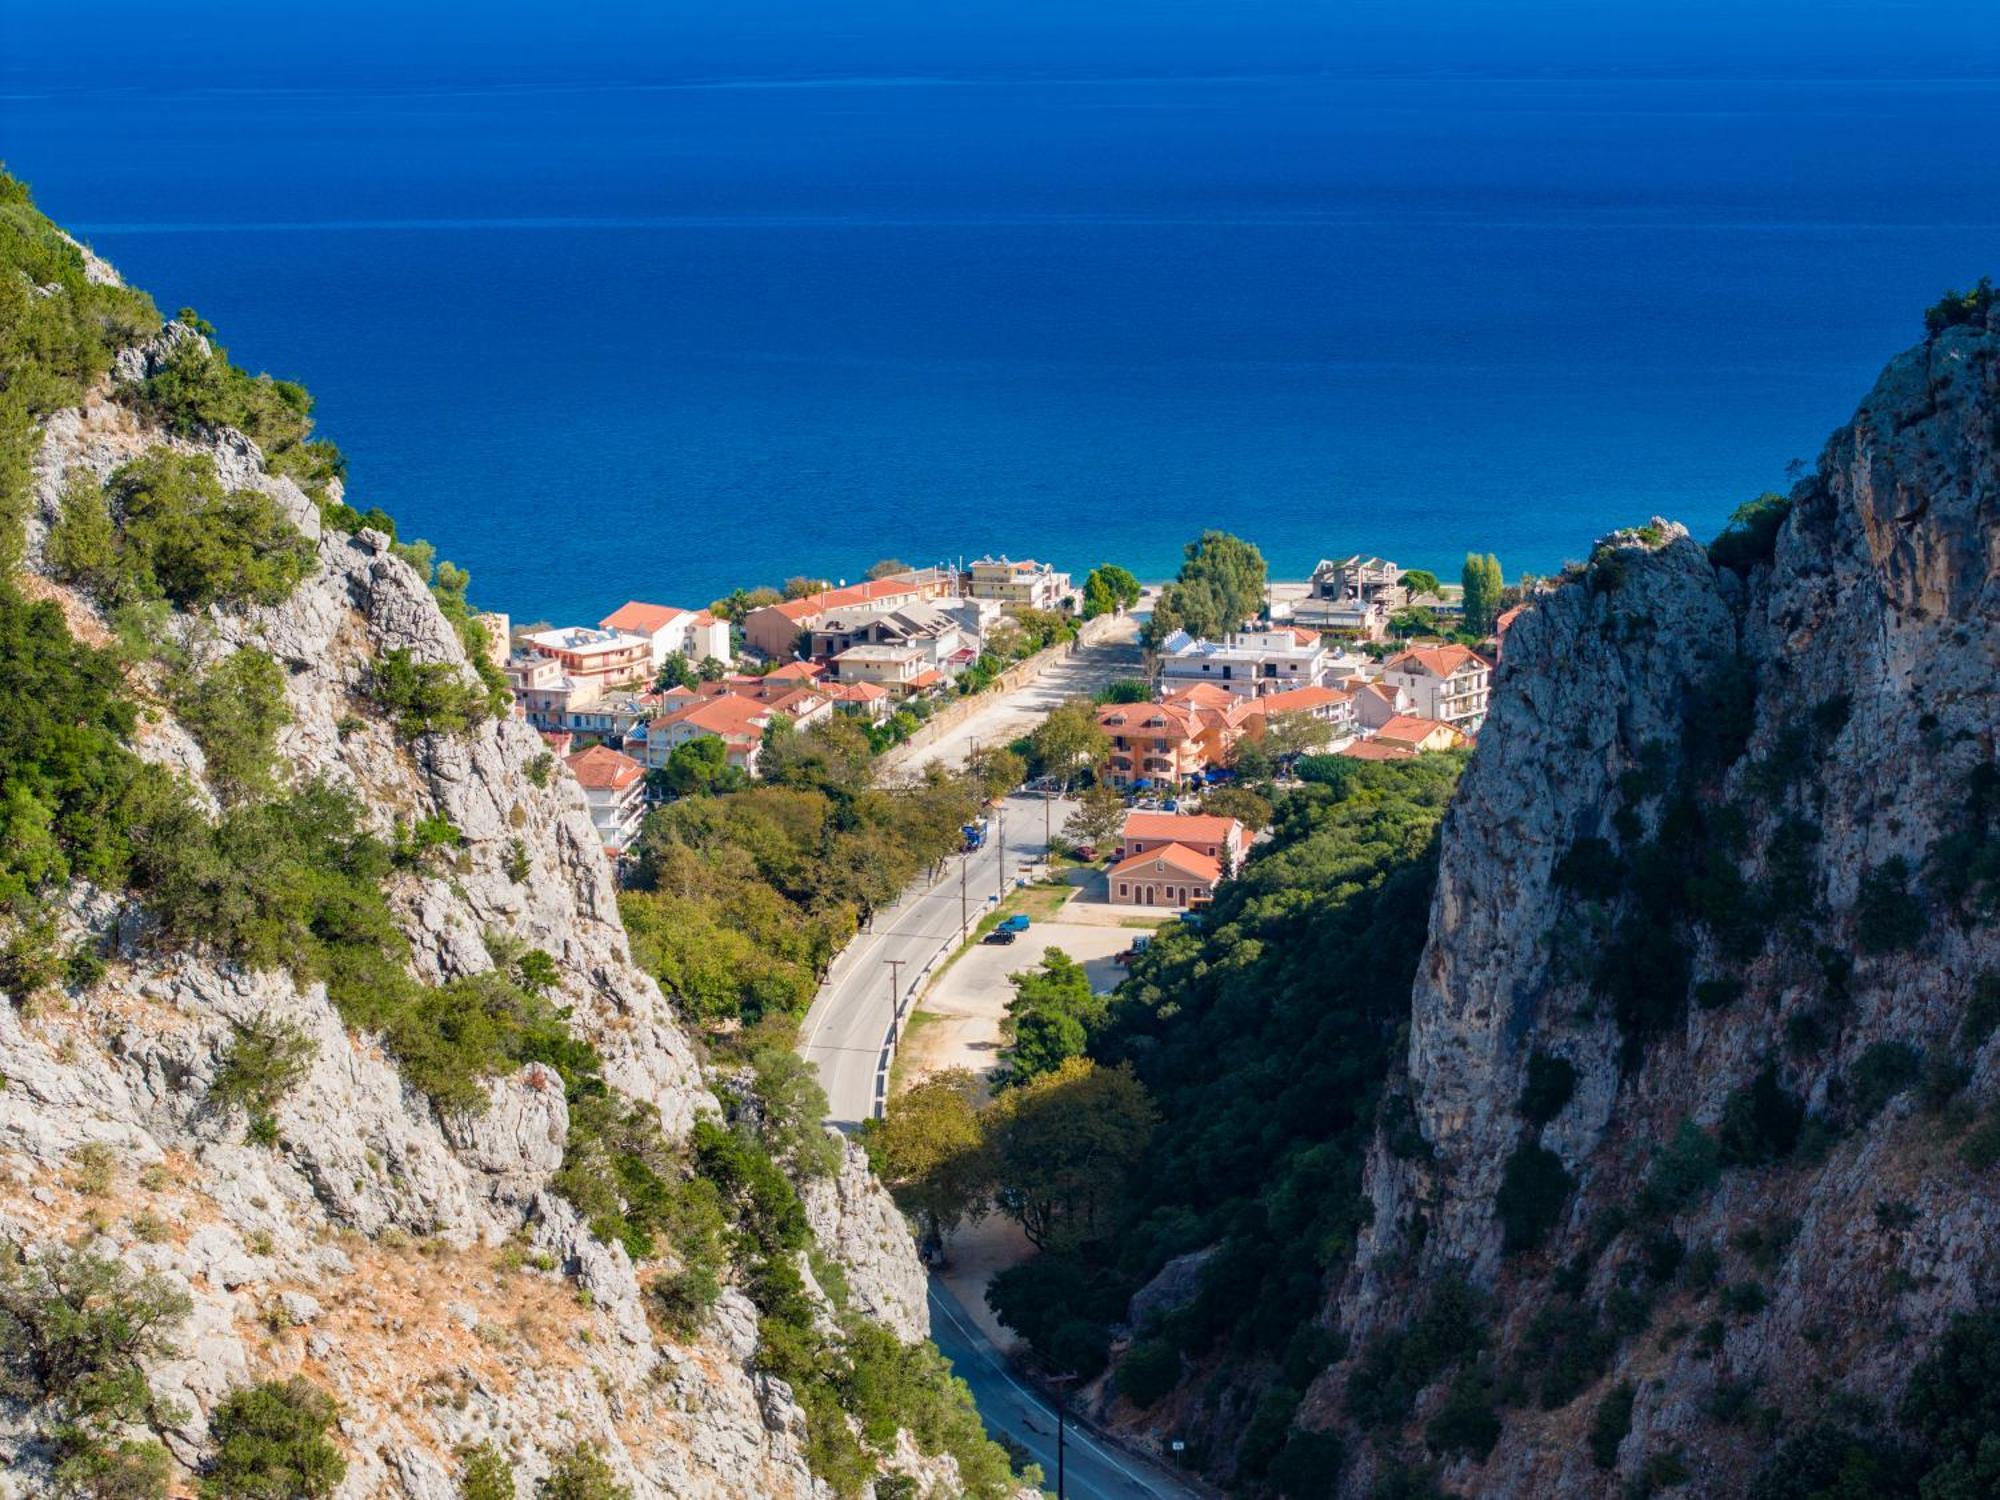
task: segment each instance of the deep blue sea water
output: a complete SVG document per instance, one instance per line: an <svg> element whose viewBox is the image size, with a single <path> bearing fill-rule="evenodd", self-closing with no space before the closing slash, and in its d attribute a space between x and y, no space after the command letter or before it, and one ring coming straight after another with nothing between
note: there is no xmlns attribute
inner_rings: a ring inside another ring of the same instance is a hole
<svg viewBox="0 0 2000 1500"><path fill-rule="evenodd" d="M1990 80L1200 76L923 76L486 87L350 76L342 87L224 90L187 77L18 87L0 103L0 151L40 199L170 309L190 303L218 325L239 362L305 380L352 464L352 491L473 570L477 599L521 618L592 619L631 595L688 603L799 572L851 577L887 553L918 563L994 549L1166 575L1190 534L1219 525L1258 540L1280 576L1356 548L1451 572L1467 548L1497 552L1509 572L1552 569L1611 527L1662 512L1711 533L1733 506L1812 457L1943 287L2000 267L2000 88Z"/></svg>

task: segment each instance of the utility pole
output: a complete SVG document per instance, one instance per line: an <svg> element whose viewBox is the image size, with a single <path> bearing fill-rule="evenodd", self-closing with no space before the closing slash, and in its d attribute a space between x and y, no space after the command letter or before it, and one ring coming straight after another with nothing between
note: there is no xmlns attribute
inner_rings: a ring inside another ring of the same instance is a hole
<svg viewBox="0 0 2000 1500"><path fill-rule="evenodd" d="M961 943L969 936L969 904L968 873L970 852L961 855Z"/></svg>
<svg viewBox="0 0 2000 1500"><path fill-rule="evenodd" d="M891 987L892 1011L896 1019L900 1019L902 989L900 982L900 969L905 960L895 958L883 959L886 966L890 968L892 978Z"/></svg>
<svg viewBox="0 0 2000 1500"><path fill-rule="evenodd" d="M998 803L996 811L996 830L998 863L997 892L1000 899L1004 900L1006 892L1005 849L1005 803L1004 799Z"/></svg>

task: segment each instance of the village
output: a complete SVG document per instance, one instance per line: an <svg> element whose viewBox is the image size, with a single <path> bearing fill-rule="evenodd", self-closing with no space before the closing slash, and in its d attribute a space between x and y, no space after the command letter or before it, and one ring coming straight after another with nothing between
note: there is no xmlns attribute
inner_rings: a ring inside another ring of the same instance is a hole
<svg viewBox="0 0 2000 1500"><path fill-rule="evenodd" d="M483 617L517 714L540 732L582 785L607 856L621 864L635 845L650 807L695 787L713 791L754 782L771 737L847 715L863 726L876 753L891 751L948 714L977 734L983 709L1074 653L1144 638L1137 627L1156 592L1115 567L1095 570L1081 586L1051 564L1000 555L957 566L910 568L883 562L853 585L797 580L784 591L740 592L700 609L629 600L593 624L512 629L504 614ZM1323 560L1304 583L1271 583L1260 615L1211 640L1177 629L1126 656L1137 664L1098 690L1089 706L1102 738L1087 770L1133 810L1104 842L1105 900L1146 907L1199 909L1241 860L1253 829L1196 810L1204 793L1240 779L1284 776L1307 754L1387 761L1473 745L1486 712L1490 678L1514 610L1495 612L1468 633L1461 590L1376 556ZM1098 858L1096 839L1070 841ZM969 845L985 837L980 824L966 829Z"/></svg>

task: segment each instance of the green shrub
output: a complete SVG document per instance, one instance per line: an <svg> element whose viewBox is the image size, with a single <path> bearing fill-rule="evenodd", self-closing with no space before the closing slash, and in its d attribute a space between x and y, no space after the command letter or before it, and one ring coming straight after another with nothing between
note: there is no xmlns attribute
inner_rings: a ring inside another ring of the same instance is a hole
<svg viewBox="0 0 2000 1500"><path fill-rule="evenodd" d="M1604 1374L1618 1345L1617 1334L1605 1325L1598 1310L1572 1297L1552 1297L1531 1321L1521 1341L1519 1352L1524 1374L1537 1374L1536 1398L1543 1410L1554 1410L1567 1405Z"/></svg>
<svg viewBox="0 0 2000 1500"><path fill-rule="evenodd" d="M1574 1094L1577 1076L1575 1067L1569 1060L1537 1050L1531 1054L1519 1107L1523 1116L1531 1126L1538 1128L1553 1120L1570 1101Z"/></svg>
<svg viewBox="0 0 2000 1500"><path fill-rule="evenodd" d="M282 603L315 564L315 549L283 514L276 502L255 490L224 491L208 457L155 450L113 472L106 488L120 531L112 602L164 598L182 609Z"/></svg>
<svg viewBox="0 0 2000 1500"><path fill-rule="evenodd" d="M144 766L125 746L137 718L124 696L121 668L113 653L94 650L73 639L54 603L26 601L10 582L0 578L0 663L4 663L9 690L0 696L0 912L13 911L35 895L83 877L114 888L123 884L131 854L131 828L140 805L170 785L165 772Z"/></svg>
<svg viewBox="0 0 2000 1500"><path fill-rule="evenodd" d="M198 438L217 427L232 427L257 442L272 473L291 475L307 492L323 498L328 480L345 477L346 461L332 443L310 438L313 400L302 386L263 375L253 377L230 363L225 349L190 341L181 344L164 366L142 381L119 388L118 397L128 405L179 436ZM207 326L185 308L179 320L201 331Z"/></svg>
<svg viewBox="0 0 2000 1500"><path fill-rule="evenodd" d="M651 1309L660 1323L673 1337L685 1341L697 1335L721 1295L722 1285L715 1269L704 1263L656 1278L648 1288Z"/></svg>
<svg viewBox="0 0 2000 1500"><path fill-rule="evenodd" d="M1916 1469L1909 1454L1892 1440L1862 1435L1830 1422L1819 1422L1788 1438L1752 1480L1748 1500L1888 1500L1916 1500Z"/></svg>
<svg viewBox="0 0 2000 1500"><path fill-rule="evenodd" d="M1495 1212L1501 1223L1503 1252L1513 1254L1537 1248L1559 1221L1575 1183L1557 1155L1535 1144L1522 1142L1508 1158L1495 1199Z"/></svg>
<svg viewBox="0 0 2000 1500"><path fill-rule="evenodd" d="M537 1500L631 1500L631 1490L617 1483L613 1472L594 1446L580 1441L556 1461L550 1473L538 1482L536 1488Z"/></svg>
<svg viewBox="0 0 2000 1500"><path fill-rule="evenodd" d="M1965 326L1979 327L1985 323L1994 303L1994 288L1990 276L1981 276L1969 291L1947 290L1941 299L1926 310L1924 320L1927 334L1934 336L1952 327Z"/></svg>
<svg viewBox="0 0 2000 1500"><path fill-rule="evenodd" d="M1909 866L1901 857L1893 857L1862 877L1856 902L1856 939L1863 952L1877 954L1906 950L1921 940L1928 922L1921 900L1911 889Z"/></svg>
<svg viewBox="0 0 2000 1500"><path fill-rule="evenodd" d="M490 1442L460 1448L457 1455L460 1465L458 1489L460 1500L515 1500L516 1494L514 1468L501 1451Z"/></svg>
<svg viewBox="0 0 2000 1500"><path fill-rule="evenodd" d="M1584 836L1575 840L1553 869L1553 880L1557 886L1592 900L1603 900L1619 889L1625 874L1625 864L1608 841L1600 837Z"/></svg>
<svg viewBox="0 0 2000 1500"><path fill-rule="evenodd" d="M290 717L284 694L285 670L264 652L247 647L232 654L175 698L176 714L202 748L209 780L221 800L228 804L261 794L272 788L276 733Z"/></svg>
<svg viewBox="0 0 2000 1500"><path fill-rule="evenodd" d="M1722 1311L1731 1316L1742 1318L1751 1317L1762 1311L1768 1304L1768 1294L1760 1283L1752 1281L1728 1284L1722 1289L1718 1300Z"/></svg>
<svg viewBox="0 0 2000 1500"><path fill-rule="evenodd" d="M210 1098L225 1108L242 1107L253 1116L268 1115L283 1096L308 1073L317 1048L312 1038L293 1022L261 1019L249 1024L234 1023L231 1045L210 1089Z"/></svg>
<svg viewBox="0 0 2000 1500"><path fill-rule="evenodd" d="M1609 1390L1600 1400L1594 1412L1589 1434L1589 1447L1594 1465L1603 1471L1616 1468L1620 1447L1630 1430L1636 1391L1630 1382L1621 1382Z"/></svg>
<svg viewBox="0 0 2000 1500"><path fill-rule="evenodd" d="M1448 1390L1445 1399L1425 1425L1424 1436L1426 1445L1432 1452L1464 1456L1483 1461L1500 1438L1501 1426L1487 1383L1475 1369L1461 1371Z"/></svg>
<svg viewBox="0 0 2000 1500"><path fill-rule="evenodd" d="M1392 1427L1406 1421L1418 1395L1461 1360L1481 1353L1487 1341L1487 1309L1483 1297L1459 1276L1446 1276L1436 1284L1421 1313L1404 1329L1378 1335L1364 1349L1348 1379L1346 1412L1366 1427Z"/></svg>
<svg viewBox="0 0 2000 1500"><path fill-rule="evenodd" d="M1775 1066L1766 1066L1749 1085L1732 1090L1725 1102L1715 1141L1720 1163L1732 1166L1756 1166L1787 1159L1796 1147L1805 1116L1804 1102L1781 1086Z"/></svg>
<svg viewBox="0 0 2000 1500"><path fill-rule="evenodd" d="M1316 1500L1333 1493L1345 1462L1345 1446L1336 1432L1293 1428L1283 1448L1270 1463L1267 1474L1272 1487L1287 1500Z"/></svg>
<svg viewBox="0 0 2000 1500"><path fill-rule="evenodd" d="M1715 1141L1691 1121L1683 1121L1672 1140L1656 1152L1653 1166L1641 1195L1641 1207L1653 1214L1669 1214L1688 1206L1714 1186L1719 1176L1720 1153Z"/></svg>
<svg viewBox="0 0 2000 1500"><path fill-rule="evenodd" d="M1977 1052L2000 1025L2000 974L1989 972L1979 976L1962 1017L1958 1033L1958 1046L1967 1053Z"/></svg>
<svg viewBox="0 0 2000 1500"><path fill-rule="evenodd" d="M214 1500L305 1500L330 1494L346 1475L347 1461L327 1437L336 1422L338 1408L332 1397L302 1377L283 1381L270 1381L231 1392L211 1413L209 1427L216 1451L202 1482L202 1493Z"/></svg>
<svg viewBox="0 0 2000 1500"><path fill-rule="evenodd" d="M1168 1339L1156 1338L1136 1343L1117 1367L1117 1383L1120 1393L1141 1409L1150 1408L1172 1391L1180 1381L1182 1363L1179 1348Z"/></svg>
<svg viewBox="0 0 2000 1500"><path fill-rule="evenodd" d="M99 1440L68 1433L58 1444L59 1457L54 1474L57 1494L66 1497L86 1497L90 1500L167 1500L176 1468L166 1448L157 1440Z"/></svg>
<svg viewBox="0 0 2000 1500"><path fill-rule="evenodd" d="M377 705L392 718L403 737L414 739L426 733L460 733L489 715L492 706L486 691L466 683L459 668L450 662L418 662L407 648L397 648L382 655L373 665L370 693Z"/></svg>
<svg viewBox="0 0 2000 1500"><path fill-rule="evenodd" d="M1774 559L1777 533L1791 509L1791 499L1773 492L1766 492L1740 506L1732 513L1728 527L1711 542L1708 550L1711 564L1747 574L1756 564L1768 564Z"/></svg>
<svg viewBox="0 0 2000 1500"><path fill-rule="evenodd" d="M190 1297L155 1274L136 1275L117 1261L60 1246L31 1261L12 1261L0 1266L0 1392L25 1403L50 1424L46 1431L70 1457L89 1467L101 1461L123 1471L128 1464L105 1446L118 1429L149 1416L157 1402L144 1374L145 1362L173 1354L172 1333L191 1311ZM126 1455L132 1466L151 1468L146 1455Z"/></svg>
<svg viewBox="0 0 2000 1500"><path fill-rule="evenodd" d="M89 470L78 468L67 474L59 512L45 542L44 560L53 577L110 598L116 597L119 538L101 484Z"/></svg>
<svg viewBox="0 0 2000 1500"><path fill-rule="evenodd" d="M1856 1124L1868 1122L1896 1096L1916 1084L1923 1071L1923 1053L1913 1045L1899 1041L1884 1041L1873 1044L1863 1051L1850 1068L1846 1077L1847 1102L1851 1117Z"/></svg>

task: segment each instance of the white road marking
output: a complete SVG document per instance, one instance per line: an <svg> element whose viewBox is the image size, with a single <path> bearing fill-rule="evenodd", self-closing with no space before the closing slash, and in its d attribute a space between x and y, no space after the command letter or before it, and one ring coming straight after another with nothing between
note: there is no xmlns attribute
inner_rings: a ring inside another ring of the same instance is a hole
<svg viewBox="0 0 2000 1500"><path fill-rule="evenodd" d="M966 1340L975 1355L982 1360L999 1376L1030 1402L1039 1405L1046 1404L1044 1398L1025 1387L987 1351L983 1336L968 1328L932 1287L927 1293L934 1311L942 1313ZM1069 1441L1079 1443L1089 1448L1104 1462L1147 1495L1160 1497L1162 1492L1116 1459L1099 1444L1073 1425L1069 1430Z"/></svg>

